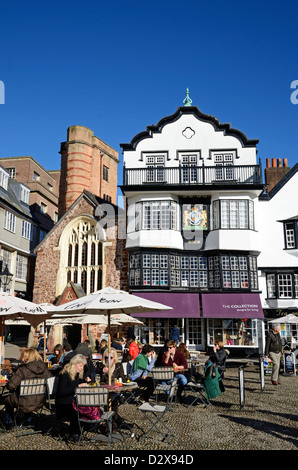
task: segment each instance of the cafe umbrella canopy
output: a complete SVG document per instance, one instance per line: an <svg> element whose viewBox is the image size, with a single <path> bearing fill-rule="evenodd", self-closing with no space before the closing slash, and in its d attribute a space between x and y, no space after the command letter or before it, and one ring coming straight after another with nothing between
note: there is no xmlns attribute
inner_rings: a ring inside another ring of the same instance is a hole
<svg viewBox="0 0 298 470"><path fill-rule="evenodd" d="M58 310L55 311L56 314L68 312L70 317L72 314L85 313L89 315L108 315L108 346L109 356L110 358L111 340L110 336L111 316L114 314L133 314L157 311L171 310L171 307L130 294L122 290L118 290L108 287L88 295L58 306ZM111 384L111 372L109 369L109 384Z"/></svg>
<svg viewBox="0 0 298 470"><path fill-rule="evenodd" d="M34 303L27 300L22 299L18 297L12 296L6 293L2 293L0 296L0 317L1 323L6 319L21 318L27 320L29 324L35 328L42 322L53 315L53 312L47 311L43 306Z"/></svg>
<svg viewBox="0 0 298 470"><path fill-rule="evenodd" d="M293 314L288 314L288 315L271 320L267 323L289 324L293 324L298 323L298 316Z"/></svg>
<svg viewBox="0 0 298 470"><path fill-rule="evenodd" d="M22 318L28 322L34 329L42 322L46 319L51 317L52 313L45 310L42 306L23 299L6 293L0 293L0 324L1 344L0 355L2 361L3 354L2 347L5 328L5 321L11 319L18 318L18 319Z"/></svg>

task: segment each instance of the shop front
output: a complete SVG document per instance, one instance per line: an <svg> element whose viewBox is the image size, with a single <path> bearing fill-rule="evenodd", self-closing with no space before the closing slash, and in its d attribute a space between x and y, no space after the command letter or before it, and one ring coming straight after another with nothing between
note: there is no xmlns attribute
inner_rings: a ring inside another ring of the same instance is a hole
<svg viewBox="0 0 298 470"><path fill-rule="evenodd" d="M222 340L225 346L231 350L242 349L246 353L258 352L262 355L264 346L264 327L263 320L264 316L259 294L210 294L188 293L144 292L132 292L135 295L173 307L171 311L145 313L132 315L143 321L144 326L139 327L135 333L139 340L158 346L163 345L165 340L169 338L171 327L176 325L180 331L180 341L185 343L190 350L205 350L213 346L215 340Z"/></svg>
<svg viewBox="0 0 298 470"><path fill-rule="evenodd" d="M178 327L180 334L180 342L184 342L193 349L202 349L202 319L200 316L200 305L199 294L195 293L177 293L155 292L133 292L134 295L172 307L172 310L146 313L133 315L141 320L145 326L137 327L135 333L140 342L148 342L153 345L158 346L164 345L165 340L169 339L171 329L174 325ZM191 329L191 334L188 333Z"/></svg>
<svg viewBox="0 0 298 470"><path fill-rule="evenodd" d="M259 294L202 294L202 306L203 318L205 318L207 323L207 347L213 347L215 339L223 341L224 346L230 349L245 349L245 352L258 352L262 355L264 343L264 325L262 320L264 317Z"/></svg>

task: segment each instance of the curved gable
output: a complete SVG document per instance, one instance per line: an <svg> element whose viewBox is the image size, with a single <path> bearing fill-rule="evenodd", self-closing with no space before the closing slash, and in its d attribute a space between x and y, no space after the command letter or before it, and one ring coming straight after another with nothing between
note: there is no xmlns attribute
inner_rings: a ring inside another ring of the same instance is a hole
<svg viewBox="0 0 298 470"><path fill-rule="evenodd" d="M214 127L215 131L222 131L226 135L236 137L241 143L242 147L253 147L257 145L259 141L258 139L248 139L244 133L237 129L232 128L229 123L221 123L213 116L202 113L198 107L188 106L181 107L178 107L175 113L169 116L163 118L155 125L147 126L145 131L140 132L132 139L130 143L123 143L119 146L125 151L135 151L138 143L144 139L151 138L157 133L161 133L165 125L175 122L183 115L187 114L191 114L199 120L203 122L209 123Z"/></svg>

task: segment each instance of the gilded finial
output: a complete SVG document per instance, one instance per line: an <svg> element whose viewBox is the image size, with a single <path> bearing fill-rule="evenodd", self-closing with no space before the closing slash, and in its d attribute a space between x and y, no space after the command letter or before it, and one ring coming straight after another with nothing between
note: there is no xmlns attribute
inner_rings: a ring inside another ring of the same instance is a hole
<svg viewBox="0 0 298 470"><path fill-rule="evenodd" d="M189 90L187 87L186 92L186 97L183 101L184 106L190 106L192 105L192 101L190 97L189 96Z"/></svg>

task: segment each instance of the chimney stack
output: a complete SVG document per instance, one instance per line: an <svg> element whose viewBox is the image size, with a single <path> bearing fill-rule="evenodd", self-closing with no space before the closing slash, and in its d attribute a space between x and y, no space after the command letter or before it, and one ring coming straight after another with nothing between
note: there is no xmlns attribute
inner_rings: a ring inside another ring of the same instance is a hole
<svg viewBox="0 0 298 470"><path fill-rule="evenodd" d="M265 184L268 186L265 192L269 193L283 178L290 170L288 163L286 158L283 159L283 164L281 158L275 159L277 158L272 158L272 167L271 164L270 158L266 158L265 179Z"/></svg>

